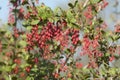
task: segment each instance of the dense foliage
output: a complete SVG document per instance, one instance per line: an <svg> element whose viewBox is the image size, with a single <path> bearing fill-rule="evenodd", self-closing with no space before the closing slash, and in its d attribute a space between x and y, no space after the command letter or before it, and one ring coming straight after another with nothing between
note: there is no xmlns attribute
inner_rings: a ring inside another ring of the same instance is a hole
<svg viewBox="0 0 120 80"><path fill-rule="evenodd" d="M111 79L116 80L120 80L120 71L119 67L111 67L110 63L120 58L120 44L117 43L120 38L120 25L118 24L116 25L114 30L112 31L109 30L107 24L98 16L100 11L102 11L109 3L105 0L87 0L75 1L74 4L70 3L67 5L70 7L67 11L60 8L53 10L42 3L40 6L37 0L10 0L10 10L8 22L8 26L3 26L0 30L0 79L3 80L92 80L96 79L100 80L102 79L109 80ZM83 56L87 56L88 61L84 61ZM85 65L84 62L88 62Z"/></svg>

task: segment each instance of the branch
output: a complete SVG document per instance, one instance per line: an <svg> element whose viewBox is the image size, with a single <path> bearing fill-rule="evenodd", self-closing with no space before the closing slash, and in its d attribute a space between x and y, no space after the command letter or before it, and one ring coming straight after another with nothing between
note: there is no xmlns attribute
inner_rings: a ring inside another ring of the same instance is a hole
<svg viewBox="0 0 120 80"><path fill-rule="evenodd" d="M86 7L86 6L89 1L90 0L86 0L84 4L83 3L83 8Z"/></svg>

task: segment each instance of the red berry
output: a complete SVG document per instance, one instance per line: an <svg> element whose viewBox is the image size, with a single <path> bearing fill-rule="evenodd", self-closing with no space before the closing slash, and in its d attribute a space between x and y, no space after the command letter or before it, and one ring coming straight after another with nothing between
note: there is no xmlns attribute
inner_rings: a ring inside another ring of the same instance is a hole
<svg viewBox="0 0 120 80"><path fill-rule="evenodd" d="M31 67L29 66L24 69L29 73L31 69Z"/></svg>

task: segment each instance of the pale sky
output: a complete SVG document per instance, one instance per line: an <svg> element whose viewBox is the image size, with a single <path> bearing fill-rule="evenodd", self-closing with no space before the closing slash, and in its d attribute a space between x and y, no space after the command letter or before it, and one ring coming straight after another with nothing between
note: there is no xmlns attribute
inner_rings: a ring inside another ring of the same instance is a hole
<svg viewBox="0 0 120 80"><path fill-rule="evenodd" d="M41 4L42 2L46 4L44 5L46 5L52 8L53 9L57 7L58 6L62 7L63 8L68 8L68 4L67 6L68 2L72 1L70 0L39 0ZM6 22L7 22L9 10L9 0L0 0L0 8L1 6L0 13L0 18L4 24L5 21Z"/></svg>
<svg viewBox="0 0 120 80"><path fill-rule="evenodd" d="M0 13L0 20L1 18L2 22L6 22L8 17L9 10L8 5L8 3L9 5L8 0L0 0L0 8L1 6Z"/></svg>

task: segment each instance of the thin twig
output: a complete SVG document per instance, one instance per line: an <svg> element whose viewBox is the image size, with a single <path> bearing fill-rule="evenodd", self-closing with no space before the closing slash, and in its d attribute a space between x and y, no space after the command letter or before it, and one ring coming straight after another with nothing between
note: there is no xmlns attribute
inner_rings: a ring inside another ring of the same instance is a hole
<svg viewBox="0 0 120 80"><path fill-rule="evenodd" d="M89 1L90 0L86 0L84 4L83 3L83 8L86 7L86 6Z"/></svg>

